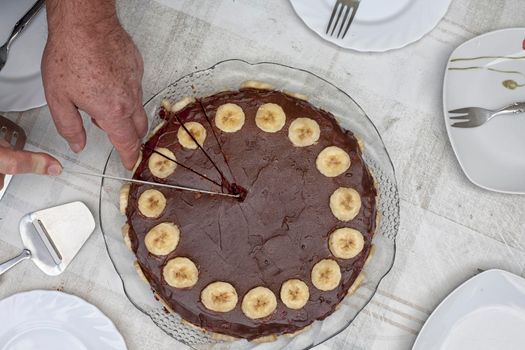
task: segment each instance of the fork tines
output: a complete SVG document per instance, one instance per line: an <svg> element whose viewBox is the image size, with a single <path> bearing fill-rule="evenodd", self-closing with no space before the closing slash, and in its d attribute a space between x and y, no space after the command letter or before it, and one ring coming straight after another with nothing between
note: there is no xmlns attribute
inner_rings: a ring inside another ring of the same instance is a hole
<svg viewBox="0 0 525 350"><path fill-rule="evenodd" d="M353 0L337 0L335 4L326 30L326 34L333 36L335 31L339 28L337 35L337 38L344 38L346 35L352 23L356 13L359 5L359 1Z"/></svg>

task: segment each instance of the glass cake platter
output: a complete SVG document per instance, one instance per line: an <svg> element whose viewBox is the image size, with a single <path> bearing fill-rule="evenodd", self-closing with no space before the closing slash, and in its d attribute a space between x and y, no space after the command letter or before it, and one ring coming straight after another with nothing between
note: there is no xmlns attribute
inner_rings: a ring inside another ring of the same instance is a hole
<svg viewBox="0 0 525 350"><path fill-rule="evenodd" d="M138 275L134 267L135 256L126 246L122 238L121 229L126 219L119 211L119 194L122 183L107 178L102 181L100 193L99 211L101 227L109 255L121 279L125 293L133 304L152 319L155 324L175 339L195 349L210 350L280 349L295 350L309 349L333 337L348 327L373 296L380 282L392 267L395 254L395 241L399 224L399 197L393 165L376 127L357 103L346 93L322 78L308 71L274 63L265 62L252 64L241 60L225 60L207 69L194 72L179 79L151 98L145 105L151 130L161 122L158 112L163 98L174 102L186 96L205 96L226 90L237 90L242 82L249 80L258 80L270 83L277 89L305 94L313 105L333 113L341 126L354 132L365 143L363 157L377 182L378 192L378 211L380 215L380 223L373 239L375 250L373 257L363 269L365 280L353 296L346 297L335 312L322 321L316 321L303 332L292 337L285 335L279 336L276 341L268 343L258 343L245 340L223 341L214 339L210 333L202 331L186 323L177 315L168 313L155 298L151 289ZM118 153L113 150L109 156L104 169L105 174L127 177L133 175L122 167Z"/></svg>

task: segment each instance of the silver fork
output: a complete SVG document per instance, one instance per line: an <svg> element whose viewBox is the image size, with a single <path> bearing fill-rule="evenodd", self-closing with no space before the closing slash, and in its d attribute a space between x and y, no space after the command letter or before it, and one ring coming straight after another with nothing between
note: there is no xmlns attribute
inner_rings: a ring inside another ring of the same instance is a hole
<svg viewBox="0 0 525 350"><path fill-rule="evenodd" d="M40 10L43 6L46 0L38 0L24 15L15 25L8 39L0 49L0 71L5 65L7 60L9 49L11 44L16 38L23 30L26 26L35 16Z"/></svg>
<svg viewBox="0 0 525 350"><path fill-rule="evenodd" d="M337 38L344 38L346 35L353 21L359 5L361 0L336 0L326 31L327 35L333 36L335 31L339 26L339 30L337 34ZM343 16L341 23L340 21L342 14ZM334 23L335 17L336 19Z"/></svg>
<svg viewBox="0 0 525 350"><path fill-rule="evenodd" d="M487 122L496 116L517 114L520 113L525 113L525 102L517 102L503 108L495 110L491 110L477 107L471 107L458 109L449 111L450 114L460 114L460 115L448 117L452 120L462 120L461 122L457 122L451 125L452 127L469 128L479 126Z"/></svg>

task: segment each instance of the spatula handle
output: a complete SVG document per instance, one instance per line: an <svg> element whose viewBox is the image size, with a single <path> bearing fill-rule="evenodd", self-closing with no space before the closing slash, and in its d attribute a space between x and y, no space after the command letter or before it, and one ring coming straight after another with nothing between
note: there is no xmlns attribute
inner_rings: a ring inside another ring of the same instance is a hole
<svg viewBox="0 0 525 350"><path fill-rule="evenodd" d="M31 253L28 249L24 249L19 255L5 262L1 263L0 264L0 275L2 275L20 262L27 259L31 258Z"/></svg>

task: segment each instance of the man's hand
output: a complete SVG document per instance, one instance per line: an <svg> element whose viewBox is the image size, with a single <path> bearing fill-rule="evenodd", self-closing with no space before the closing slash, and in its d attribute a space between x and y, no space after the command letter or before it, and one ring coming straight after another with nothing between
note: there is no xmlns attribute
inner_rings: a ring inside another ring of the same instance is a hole
<svg viewBox="0 0 525 350"><path fill-rule="evenodd" d="M0 189L3 187L5 174L12 174L31 173L51 175L57 176L61 173L62 168L58 160L45 153L38 153L26 151L16 151L12 150L9 144L4 140L0 140Z"/></svg>
<svg viewBox="0 0 525 350"><path fill-rule="evenodd" d="M140 147L140 139L147 131L147 118L142 105L141 83L143 71L143 64L141 56L131 39L121 26L116 16L114 0L47 0L49 35L42 62L42 71L46 97L52 116L58 131L67 141L74 152L80 152L86 145L86 136L79 110L87 112L98 126L107 133L110 140L120 155L125 168L131 169L138 158Z"/></svg>

